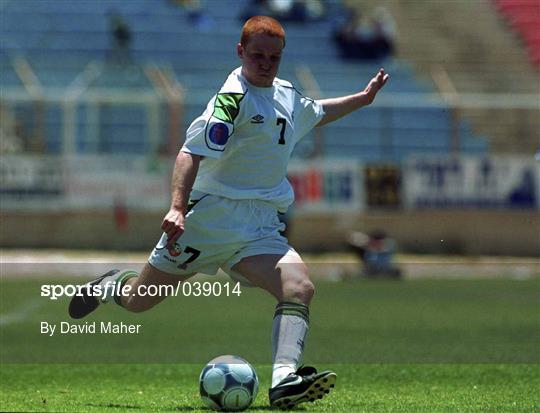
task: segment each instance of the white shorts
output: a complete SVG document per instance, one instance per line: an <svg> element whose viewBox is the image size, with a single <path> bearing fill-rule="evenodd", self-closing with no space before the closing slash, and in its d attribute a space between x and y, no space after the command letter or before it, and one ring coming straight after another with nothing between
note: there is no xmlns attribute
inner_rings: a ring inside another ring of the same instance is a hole
<svg viewBox="0 0 540 413"><path fill-rule="evenodd" d="M182 275L201 273L213 275L221 268L234 279L245 282L244 278L230 269L243 258L263 254L286 254L290 251L296 253L280 233L285 226L279 221L276 208L268 202L257 200L234 200L200 192L192 191L190 204L194 204L186 215L185 224L185 231L172 248L166 248L168 234L164 233L149 258L149 263L156 268L169 274Z"/></svg>

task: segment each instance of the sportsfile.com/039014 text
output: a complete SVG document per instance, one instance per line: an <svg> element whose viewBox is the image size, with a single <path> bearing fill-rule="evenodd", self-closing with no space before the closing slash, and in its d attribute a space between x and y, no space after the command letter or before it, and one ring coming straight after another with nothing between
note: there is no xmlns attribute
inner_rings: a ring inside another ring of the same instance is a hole
<svg viewBox="0 0 540 413"><path fill-rule="evenodd" d="M122 285L112 281L104 285L75 285L45 284L41 286L41 297L45 297L51 300L56 300L61 297L66 297L81 296L85 295L103 299L113 296L148 296L152 297L163 296L206 297L218 297L222 296L231 297L238 297L242 294L240 282L232 284L228 282L224 283L217 281L178 282L176 286L170 285L141 285L134 288L130 285Z"/></svg>

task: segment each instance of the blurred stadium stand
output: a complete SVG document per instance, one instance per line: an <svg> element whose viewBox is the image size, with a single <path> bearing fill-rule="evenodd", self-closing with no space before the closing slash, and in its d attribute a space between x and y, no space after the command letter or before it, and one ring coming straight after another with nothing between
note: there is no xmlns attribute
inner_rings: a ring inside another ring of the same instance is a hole
<svg viewBox="0 0 540 413"><path fill-rule="evenodd" d="M496 153L534 154L539 145L540 119L538 115L540 108L540 71L529 60L526 48L520 38L512 33L503 17L499 13L498 0L490 0L415 1L401 2L390 0L351 0L346 2L362 10L370 10L377 6L385 6L395 18L398 32L396 39L398 58L409 62L419 76L429 79L437 66L444 68L456 93L456 104L462 116L469 120L474 131L480 135L489 137L490 151ZM507 0L518 7L528 2L530 10L537 14L540 4L537 0Z"/></svg>
<svg viewBox="0 0 540 413"><path fill-rule="evenodd" d="M3 194L3 230L0 234L0 245L9 247L136 248L146 249L154 245L158 223L168 196L171 156L155 157L177 151L189 122L199 115L230 71L239 65L235 48L241 28L238 16L248 0L206 0L205 24L195 24L189 11L173 0L0 0L0 67L2 152L15 155L2 160ZM350 93L365 85L381 65L391 74L391 80L373 106L317 130L301 142L294 155L298 158L323 156L353 159L354 166L343 173L331 172L348 162L330 162L330 169L310 170L320 159L304 163L299 180L308 195L317 195L326 210L301 217L301 205L296 208L291 242L302 249L341 249L348 229L386 229L406 250L418 252L455 252L538 255L540 221L537 209L499 208L466 210L406 208L404 171L412 171L407 158L427 154L443 155L432 162L432 172L417 171L417 177L447 184L428 186L426 194L448 196L456 206L453 178L443 159L460 160L465 166L470 158L444 155L482 155L481 160L492 154L522 154L511 162L515 175L507 173L506 160L494 160L494 177L481 168L477 180L488 183L478 195L481 202L505 204L507 193L521 189L522 175L536 170L532 155L539 146L539 77L518 37L513 34L499 11L506 10L500 0L458 0L437 2L381 0L349 0L351 4L366 11L383 4L395 18L398 32L396 57L379 63L342 62L330 37L339 0L327 0L328 18L312 23L286 23L287 45L280 75L314 98ZM115 58L109 18L113 10L120 14L133 34L129 52L119 60ZM354 182L361 182L360 166L372 185L354 184L356 192L366 192L366 200L347 213L336 213L336 202L348 196ZM129 229L111 231L116 210L129 208ZM427 184L420 180L415 189L422 190ZM139 185L125 185L131 178ZM54 154L85 156L58 157Z"/></svg>
<svg viewBox="0 0 540 413"><path fill-rule="evenodd" d="M46 148L50 152L147 153L151 150L163 151L167 144L166 127L162 124L167 122L166 105L145 69L151 62L178 80L185 89L182 130L201 112L209 98L221 85L227 73L239 64L234 50L242 24L237 19L242 3L234 0L212 1L208 8L213 26L197 29L190 23L185 9L169 1L99 1L3 0L2 4L2 89L16 93L4 96L20 96L11 103L16 112L36 112L35 99L47 102L36 114L22 118L26 130L36 130L30 123L39 121L39 113L44 112L44 143L30 147ZM306 139L295 152L295 156L331 155L372 161L399 162L412 153L487 153L488 139L476 135L468 122L458 118L448 104L438 96L431 82L418 80L411 66L404 60L392 59L379 64L345 63L339 59L330 35L332 28L332 1L328 19L310 24L286 23L287 46L280 77L290 80L301 90L322 96L332 96L351 92L365 84L383 63L392 76L383 98L372 108L329 125L313 139ZM129 62L121 65L110 64L111 41L107 19L112 10L120 13L133 33ZM74 108L66 115L65 97L80 83L84 84L72 100ZM158 125L149 125L149 106L162 113L153 116ZM305 71L312 80L316 90L306 90ZM28 93L28 83L34 83L33 99L19 97ZM66 124L69 115L78 125L70 129ZM131 95L148 96L139 102L132 102ZM36 77L29 81L25 71ZM110 97L103 102L99 97L104 95ZM157 131L159 136L150 137Z"/></svg>
<svg viewBox="0 0 540 413"><path fill-rule="evenodd" d="M515 31L521 36L526 46L530 60L540 69L540 5L538 1L534 0L494 0L496 5L499 10L506 18Z"/></svg>

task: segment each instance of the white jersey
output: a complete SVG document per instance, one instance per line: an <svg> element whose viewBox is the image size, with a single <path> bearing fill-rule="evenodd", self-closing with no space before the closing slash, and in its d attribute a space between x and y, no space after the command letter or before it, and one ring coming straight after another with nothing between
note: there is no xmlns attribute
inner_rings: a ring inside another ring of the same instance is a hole
<svg viewBox="0 0 540 413"><path fill-rule="evenodd" d="M291 186L286 177L288 163L292 152L297 142L316 126L324 115L322 104L301 95L289 82L276 78L272 87L261 88L251 85L241 74L241 68L237 68L229 76L217 95L212 98L203 114L193 121L188 129L182 151L203 156L193 189L235 200L248 199L260 200L270 202L280 211L285 211L294 199L294 194Z"/></svg>

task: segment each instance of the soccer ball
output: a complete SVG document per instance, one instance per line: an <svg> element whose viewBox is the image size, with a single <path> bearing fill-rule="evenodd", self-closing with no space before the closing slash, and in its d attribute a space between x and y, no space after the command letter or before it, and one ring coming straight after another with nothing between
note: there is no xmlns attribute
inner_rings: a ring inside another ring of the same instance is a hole
<svg viewBox="0 0 540 413"><path fill-rule="evenodd" d="M259 384L257 375L253 367L245 360L239 357L231 355L223 355L209 361L202 371L199 380L201 398L212 409L218 411L240 411L249 407L254 400L257 394Z"/></svg>

